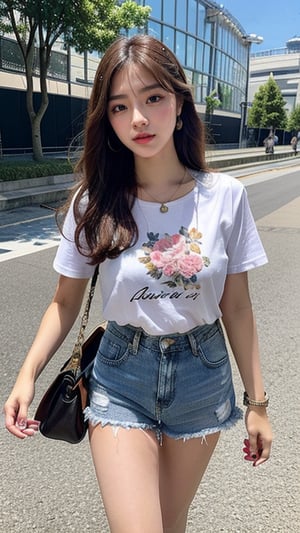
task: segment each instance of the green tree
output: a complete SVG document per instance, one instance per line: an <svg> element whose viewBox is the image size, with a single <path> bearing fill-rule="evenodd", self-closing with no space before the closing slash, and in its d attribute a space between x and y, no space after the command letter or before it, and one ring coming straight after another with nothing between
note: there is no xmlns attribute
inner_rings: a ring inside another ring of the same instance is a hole
<svg viewBox="0 0 300 533"><path fill-rule="evenodd" d="M287 126L288 131L293 131L297 132L300 131L300 105L297 105L294 109L290 114L288 120L288 128Z"/></svg>
<svg viewBox="0 0 300 533"><path fill-rule="evenodd" d="M212 117L215 109L221 106L221 102L218 96L217 91L215 88L209 95L205 97L206 106L205 111L205 121L207 134L208 142L214 142L213 139L213 135L211 125L212 121Z"/></svg>
<svg viewBox="0 0 300 533"><path fill-rule="evenodd" d="M103 52L122 30L127 30L134 27L144 27L150 14L151 8L138 6L133 0L126 0L122 2L114 0L0 0L0 32L14 33L24 61L27 86L26 99L27 110L31 123L33 156L36 161L43 158L41 134L41 123L48 106L47 75L53 46L59 38L63 38L66 45L73 45L78 52L93 51ZM35 108L33 100L33 76L34 70L35 48L38 49L39 78L41 98L39 103Z"/></svg>
<svg viewBox="0 0 300 533"><path fill-rule="evenodd" d="M221 102L219 98L218 97L217 91L215 88L209 95L205 97L206 106L206 110L205 112L208 117L212 115L215 109L221 106Z"/></svg>
<svg viewBox="0 0 300 533"><path fill-rule="evenodd" d="M268 80L264 85L260 86L258 92L254 95L253 104L249 111L248 118L248 126L253 127L265 127L272 128L274 131L278 128L285 128L287 124L287 113L285 109L286 102L284 100L280 90L272 75L271 75Z"/></svg>
<svg viewBox="0 0 300 533"><path fill-rule="evenodd" d="M248 112L248 118L247 125L251 127L262 127L264 123L265 109L265 101L266 97L265 90L265 85L261 85L256 93L255 93L252 105Z"/></svg>

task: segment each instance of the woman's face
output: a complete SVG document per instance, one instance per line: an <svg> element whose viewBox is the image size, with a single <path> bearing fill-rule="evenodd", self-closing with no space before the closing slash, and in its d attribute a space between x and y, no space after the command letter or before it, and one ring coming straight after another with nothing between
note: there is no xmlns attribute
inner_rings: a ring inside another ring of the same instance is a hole
<svg viewBox="0 0 300 533"><path fill-rule="evenodd" d="M134 153L135 157L149 158L168 154L170 150L174 150L173 134L176 123L176 116L181 112L181 106L177 103L175 95L162 88L150 72L145 68L133 64L124 68L113 76L108 105L108 115L111 126L122 143Z"/></svg>

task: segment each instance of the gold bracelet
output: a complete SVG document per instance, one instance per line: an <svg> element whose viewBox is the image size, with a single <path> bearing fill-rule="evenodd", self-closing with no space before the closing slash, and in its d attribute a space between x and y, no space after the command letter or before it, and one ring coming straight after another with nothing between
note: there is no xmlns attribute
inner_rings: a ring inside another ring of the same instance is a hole
<svg viewBox="0 0 300 533"><path fill-rule="evenodd" d="M262 401L257 401L249 398L248 394L245 390L243 399L243 403L246 407L247 406L268 407L269 402L269 398L267 394L265 392L264 395L265 399Z"/></svg>

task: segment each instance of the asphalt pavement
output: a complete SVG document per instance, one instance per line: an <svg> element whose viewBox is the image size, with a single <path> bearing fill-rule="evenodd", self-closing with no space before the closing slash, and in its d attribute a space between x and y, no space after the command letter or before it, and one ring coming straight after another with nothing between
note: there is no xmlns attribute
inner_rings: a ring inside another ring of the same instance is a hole
<svg viewBox="0 0 300 533"><path fill-rule="evenodd" d="M190 510L187 533L300 533L300 462L298 449L300 405L298 395L299 388L300 334L299 322L300 310L299 288L300 284L300 184L297 180L300 167L295 167L293 172L281 169L244 176L259 231L269 258L269 264L250 273L251 292L257 319L266 389L270 397L269 411L274 431L273 457L264 465L255 468L243 460L242 445L245 434L243 421L223 435ZM1 459L0 500L0 531L4 533L54 533L109 532L93 468L87 439L75 446L45 439L40 435L25 441L15 440L1 425L0 432ZM7 243L12 242L25 213L16 213L10 217L7 212L4 226L11 227L8 242L2 233L0 263L1 344L0 351L1 371L0 375L1 405L8 395L25 352L33 337L43 312L53 293L57 275L52 271L52 262L55 252L55 231L50 235L52 221L44 220L38 230L31 228L31 236L28 242L33 248L25 253L17 247L12 258L7 251ZM77 331L76 327L37 382L35 399L31 411L32 415L41 395L71 350ZM233 367L238 403L242 407L242 387L234 362ZM96 290L90 327L97 323L98 317L95 310L101 306L100 296ZM46 239L52 242L48 248L43 248ZM27 211L28 219L37 214ZM147 490L145 479L145 499Z"/></svg>

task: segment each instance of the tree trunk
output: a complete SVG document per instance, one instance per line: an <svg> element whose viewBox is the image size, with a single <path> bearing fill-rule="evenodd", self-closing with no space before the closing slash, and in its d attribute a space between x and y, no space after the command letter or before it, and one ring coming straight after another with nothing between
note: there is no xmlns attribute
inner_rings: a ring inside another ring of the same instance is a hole
<svg viewBox="0 0 300 533"><path fill-rule="evenodd" d="M27 87L26 96L26 105L31 125L32 146L33 154L33 159L36 161L43 161L43 154L41 134L41 121L47 109L48 105L47 83L46 79L47 73L47 59L45 55L44 50L40 51L40 84L41 94L40 92L41 101L37 111L35 110L33 100L33 70L34 48L34 43L28 51L25 63Z"/></svg>
<svg viewBox="0 0 300 533"><path fill-rule="evenodd" d="M38 162L43 160L43 153L41 135L41 121L37 114L31 121L32 144L33 155L33 159Z"/></svg>
<svg viewBox="0 0 300 533"><path fill-rule="evenodd" d="M46 85L46 79L41 89L41 101L38 110L34 113L30 114L31 125L32 135L32 140L33 158L35 161L39 161L43 160L43 153L41 133L41 123L47 109L48 105L48 97ZM33 100L33 92L31 97Z"/></svg>

